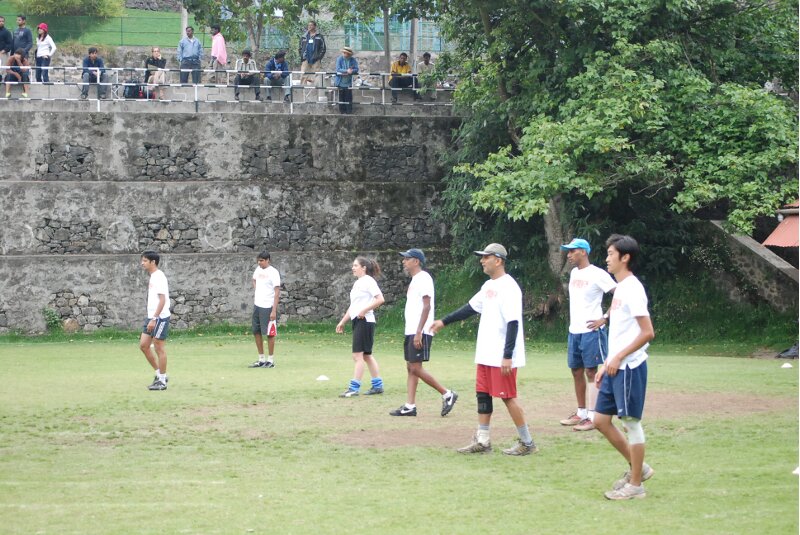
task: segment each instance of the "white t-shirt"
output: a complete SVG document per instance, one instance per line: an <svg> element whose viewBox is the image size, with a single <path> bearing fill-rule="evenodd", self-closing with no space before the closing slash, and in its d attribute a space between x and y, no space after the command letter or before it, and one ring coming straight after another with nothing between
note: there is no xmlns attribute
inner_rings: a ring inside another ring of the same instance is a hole
<svg viewBox="0 0 800 535"><path fill-rule="evenodd" d="M512 367L517 368L525 366L525 355L522 310L522 292L516 281L508 273L496 279L490 279L485 282L478 293L470 299L469 304L474 310L481 314L476 345L475 363L501 368L506 340L507 324L512 321L518 321L518 329L515 347L512 358Z"/></svg>
<svg viewBox="0 0 800 535"><path fill-rule="evenodd" d="M616 287L616 283L606 271L592 264L582 269L574 267L570 274L569 288L570 310L570 319L569 332L575 334L586 333L592 331L586 325L587 321L596 320L602 317L602 303L603 295Z"/></svg>
<svg viewBox="0 0 800 535"><path fill-rule="evenodd" d="M262 308L272 308L274 304L275 289L280 287L281 283L279 271L270 265L266 268L256 267L252 277L255 282L254 301L255 305Z"/></svg>
<svg viewBox="0 0 800 535"><path fill-rule="evenodd" d="M165 295L165 303L158 318L166 318L170 317L170 303L168 283L165 275L161 270L157 270L150 275L148 287L147 308L147 315L150 320L154 317L159 304L159 294Z"/></svg>
<svg viewBox="0 0 800 535"><path fill-rule="evenodd" d="M358 314L367 307L372 304L374 298L382 293L377 283L373 277L369 275L364 275L355 282L350 293L350 306L348 309L348 313L351 319L356 319ZM365 316L366 321L372 323L376 322L374 313L371 309Z"/></svg>
<svg viewBox="0 0 800 535"><path fill-rule="evenodd" d="M423 309L423 297L427 296L430 297L430 310L423 328L423 334L431 335L430 328L434 320L435 303L433 279L427 271L421 271L412 278L408 288L405 309L405 335L416 335Z"/></svg>
<svg viewBox="0 0 800 535"><path fill-rule="evenodd" d="M608 343L609 357L613 357L630 344L641 333L636 317L650 317L647 307L648 301L644 288L640 281L634 275L630 275L617 285L609 313L610 317L609 339ZM627 368L632 369L637 367L648 358L646 351L649 346L647 342L644 346L623 359L619 369Z"/></svg>

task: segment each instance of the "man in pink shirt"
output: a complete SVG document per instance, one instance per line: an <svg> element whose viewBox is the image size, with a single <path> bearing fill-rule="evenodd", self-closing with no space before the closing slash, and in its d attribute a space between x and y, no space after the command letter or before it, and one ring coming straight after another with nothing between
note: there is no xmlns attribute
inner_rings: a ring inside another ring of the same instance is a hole
<svg viewBox="0 0 800 535"><path fill-rule="evenodd" d="M211 28L212 37L211 60L209 68L214 69L216 71L224 71L227 67L227 54L225 40L220 31L220 25L213 25ZM219 80L227 81L224 73L215 72L214 77L214 83L220 83Z"/></svg>

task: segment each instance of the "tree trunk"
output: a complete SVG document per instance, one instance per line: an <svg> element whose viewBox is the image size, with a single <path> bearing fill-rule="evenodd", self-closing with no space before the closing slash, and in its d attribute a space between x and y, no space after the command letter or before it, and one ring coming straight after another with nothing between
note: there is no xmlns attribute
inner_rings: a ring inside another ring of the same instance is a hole
<svg viewBox="0 0 800 535"><path fill-rule="evenodd" d="M409 48L410 61L412 65L415 65L417 60L417 32L418 20L417 18L413 18L410 25Z"/></svg>
<svg viewBox="0 0 800 535"><path fill-rule="evenodd" d="M559 278L565 273L568 267L563 254L560 249L560 245L568 242L569 238L570 229L566 228L562 223L563 201L560 195L556 195L548 202L548 212L543 216L545 234L548 246L548 264L553 274Z"/></svg>
<svg viewBox="0 0 800 535"><path fill-rule="evenodd" d="M387 4L384 4L382 8L383 12L384 43L384 53L386 65L386 72L390 71L392 62L391 57L391 49L389 27L389 8Z"/></svg>
<svg viewBox="0 0 800 535"><path fill-rule="evenodd" d="M188 25L188 11L182 3L181 8L181 19L180 17L181 23L180 34L181 38L185 37L185 29Z"/></svg>

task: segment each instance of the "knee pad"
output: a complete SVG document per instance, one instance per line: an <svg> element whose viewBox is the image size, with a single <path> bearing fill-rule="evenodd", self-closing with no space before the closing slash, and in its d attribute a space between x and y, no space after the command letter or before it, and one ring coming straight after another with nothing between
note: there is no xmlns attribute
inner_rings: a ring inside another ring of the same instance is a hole
<svg viewBox="0 0 800 535"><path fill-rule="evenodd" d="M491 395L487 393L481 392L476 393L477 401L477 410L478 414L492 414L493 410L493 403Z"/></svg>
<svg viewBox="0 0 800 535"><path fill-rule="evenodd" d="M640 420L632 418L623 418L623 424L627 432L629 444L633 445L636 444L645 444L645 435Z"/></svg>

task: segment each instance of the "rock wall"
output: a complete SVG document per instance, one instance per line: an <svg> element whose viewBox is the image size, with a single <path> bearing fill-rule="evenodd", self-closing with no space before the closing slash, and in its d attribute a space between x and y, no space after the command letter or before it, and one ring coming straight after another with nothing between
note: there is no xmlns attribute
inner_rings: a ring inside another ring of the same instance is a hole
<svg viewBox="0 0 800 535"><path fill-rule="evenodd" d="M404 283L396 251L414 246L425 248L435 262L446 250L446 228L430 216L438 205L441 173L437 157L448 148L456 120L444 117L341 117L335 116L36 112L7 118L10 127L0 132L0 167L15 172L0 176L0 330L43 330L45 308L84 331L105 327L138 328L145 313L146 276L139 266L139 254L148 248L162 252L162 268L169 278L174 325L178 328L213 322L247 323L252 306L251 276L257 252L268 249L284 279L281 312L284 320L320 320L343 314L352 281L349 266L359 252L377 256L386 264L387 275L381 282L389 302L402 295ZM14 143L17 128L27 129L30 143Z"/></svg>

